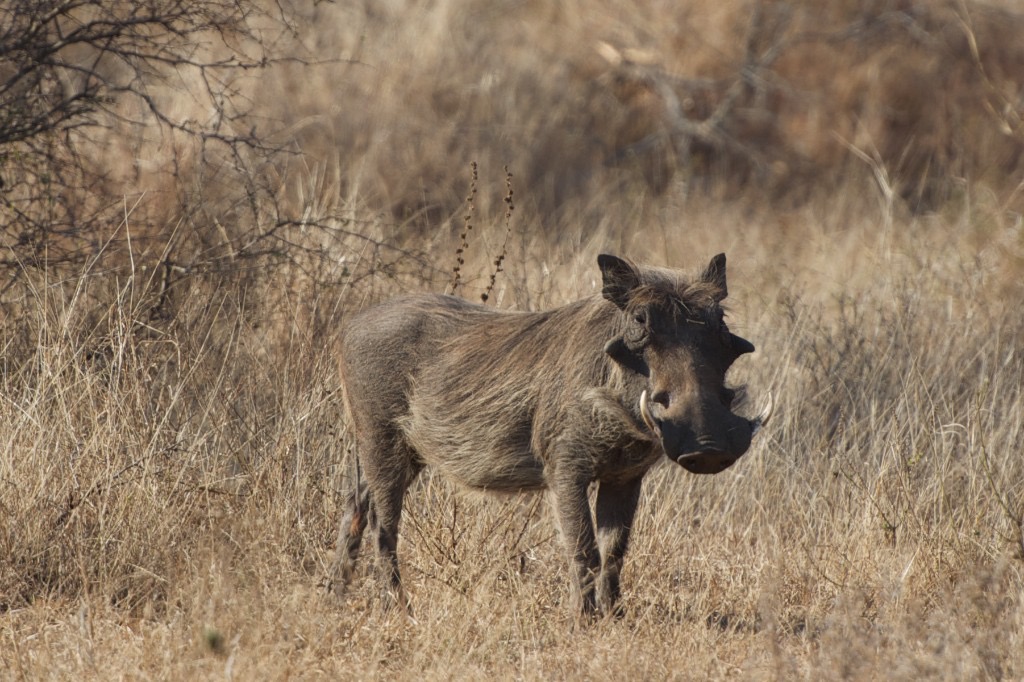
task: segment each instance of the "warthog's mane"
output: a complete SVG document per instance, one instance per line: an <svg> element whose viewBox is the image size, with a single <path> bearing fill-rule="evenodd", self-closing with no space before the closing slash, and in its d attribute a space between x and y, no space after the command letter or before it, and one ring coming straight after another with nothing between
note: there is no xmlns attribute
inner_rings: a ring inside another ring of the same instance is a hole
<svg viewBox="0 0 1024 682"><path fill-rule="evenodd" d="M678 324L685 322L715 325L720 324L725 308L719 302L721 291L717 285L700 279L690 280L676 271L657 267L644 267L640 268L641 284L632 291L626 312L631 313L643 308L653 307L669 313L673 316L673 323Z"/></svg>

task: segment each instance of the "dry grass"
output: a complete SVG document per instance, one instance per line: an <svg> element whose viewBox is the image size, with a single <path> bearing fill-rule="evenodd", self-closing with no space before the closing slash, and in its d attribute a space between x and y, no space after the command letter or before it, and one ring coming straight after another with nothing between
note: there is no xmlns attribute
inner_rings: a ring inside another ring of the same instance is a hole
<svg viewBox="0 0 1024 682"><path fill-rule="evenodd" d="M565 161L586 166L579 136L551 142L574 125L574 94L588 93L589 124L611 121L600 150L623 133L615 96L569 86L549 100L563 75L587 81L592 39L648 39L681 58L672 22L645 14L626 24L616 7L510 5L495 15L459 14L460 2L418 7L405 23L385 12L317 4L319 48L359 60L288 78L267 77L258 84L299 153L267 168L192 159L170 172L123 179L127 187L168 178L165 190L126 202L108 224L108 247L71 268L22 267L4 281L0 336L0 670L14 679L524 678L1013 679L1024 677L1024 381L1022 287L1024 240L1012 175L1003 184L943 176L961 189L924 214L900 198L898 169L880 155L846 157L798 203L780 202L751 175L746 187L695 192L694 174L677 173L656 200L643 170L601 165L580 184ZM596 253L608 250L645 261L694 269L720 250L730 254L730 325L759 348L733 370L755 401L771 388L779 404L776 418L745 459L718 477L695 477L666 462L647 479L623 581L626 617L571 631L566 564L544 497L482 498L425 475L410 493L399 552L417 620L381 611L372 574L361 576L340 604L324 593L347 456L331 350L334 331L351 311L404 289L444 290L460 249L459 294L498 306L538 309L597 291ZM724 45L737 18L729 3L692 3L686 26L708 9L701 42ZM272 254L242 256L227 247L282 216L291 220ZM459 235L474 158L481 172L465 247ZM122 140L121 158L109 147L112 178L151 142ZM517 208L509 223L504 214L504 162L511 164ZM459 78L476 82L493 72L498 98L477 97ZM706 48L675 69L714 70L714 49ZM549 219L540 209L558 202L549 192L566 192L575 207ZM494 137L470 124L489 115L514 128ZM557 48L581 55L552 69L534 64ZM834 88L865 83L860 62ZM164 280L167 253L182 267ZM544 113L556 123L537 135ZM424 188L445 196L424 202Z"/></svg>
<svg viewBox="0 0 1024 682"><path fill-rule="evenodd" d="M735 216L707 207L680 207L671 218L706 223L682 235L668 223L646 223L644 243L627 249L642 259L726 249L732 254L733 320L760 348L736 370L756 395L772 386L781 400L779 418L741 466L714 478L692 477L669 465L657 469L646 484L635 545L626 563L626 619L570 633L564 559L543 499L488 499L454 493L442 480L426 478L411 494L400 551L418 622L379 611L372 579L360 580L340 606L320 589L330 555L343 458L330 358L298 328L273 342L261 341L244 314L226 303L171 337L151 336L131 308L129 281L103 321L87 316L91 275L83 274L77 298L64 298L52 287L36 289L33 315L20 320L21 339L5 332L7 355L26 360L5 370L0 504L9 521L0 536L4 667L27 676L219 677L227 671L243 679L314 675L592 677L638 674L647 677L920 677L1018 677L1023 669L1024 585L1021 538L1024 414L1020 345L1024 316L1001 292L1015 289L1002 246L979 251L957 244L934 244L938 228L952 233L964 225L897 224L899 234L879 234L876 220L848 218L846 240L833 239L806 213L790 217L798 234L770 248L763 234L721 237ZM505 283L550 303L593 291L595 243L579 254L547 253L556 269L546 275L523 261L508 269L524 281Z"/></svg>

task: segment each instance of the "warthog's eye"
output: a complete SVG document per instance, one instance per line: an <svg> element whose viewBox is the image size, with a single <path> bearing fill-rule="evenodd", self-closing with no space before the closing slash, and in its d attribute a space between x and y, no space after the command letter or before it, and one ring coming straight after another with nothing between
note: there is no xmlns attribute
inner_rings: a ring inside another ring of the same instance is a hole
<svg viewBox="0 0 1024 682"><path fill-rule="evenodd" d="M633 314L633 321L642 326L646 326L647 320L647 316L645 311L639 311Z"/></svg>

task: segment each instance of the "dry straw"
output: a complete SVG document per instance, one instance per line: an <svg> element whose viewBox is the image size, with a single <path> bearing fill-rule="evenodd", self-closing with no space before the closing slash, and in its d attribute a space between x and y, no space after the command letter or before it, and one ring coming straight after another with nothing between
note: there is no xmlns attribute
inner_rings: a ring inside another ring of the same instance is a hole
<svg viewBox="0 0 1024 682"><path fill-rule="evenodd" d="M481 299L483 303L487 303L493 291L498 274L504 271L502 267L507 254L507 250L509 239L511 235L511 220L514 209L512 180L513 176L507 165L504 168L505 174L506 194L503 200L506 206L504 215L505 235L501 250L499 254L495 259L493 263L495 268L491 273L488 285L485 290L481 295Z"/></svg>
<svg viewBox="0 0 1024 682"><path fill-rule="evenodd" d="M464 223L463 230L460 236L461 242L455 253L456 261L452 271L452 279L446 293L454 295L461 283L462 268L465 263L465 255L469 245L468 239L473 229L473 219L476 209L476 203L478 172L478 164L474 160L471 164L471 180L469 193L465 200L466 206L466 212L463 218Z"/></svg>

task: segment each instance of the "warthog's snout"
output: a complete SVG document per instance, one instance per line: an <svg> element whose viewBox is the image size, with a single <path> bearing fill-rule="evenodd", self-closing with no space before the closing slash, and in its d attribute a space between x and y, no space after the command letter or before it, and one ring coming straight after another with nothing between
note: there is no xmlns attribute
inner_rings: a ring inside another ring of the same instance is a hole
<svg viewBox="0 0 1024 682"><path fill-rule="evenodd" d="M646 424L660 440L667 456L691 473L702 474L716 474L730 467L747 452L754 436L770 419L774 409L774 402L770 393L762 411L751 420L734 414L727 409L710 410L719 413L704 419L673 419L658 405L652 406L645 389L640 395L640 412ZM694 424L714 424L714 428L695 430Z"/></svg>

